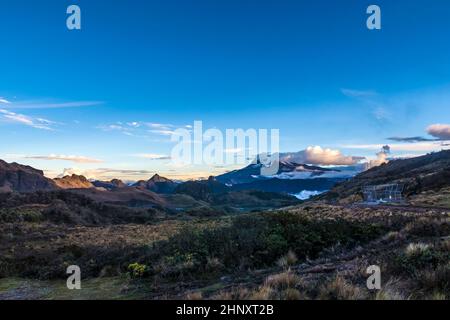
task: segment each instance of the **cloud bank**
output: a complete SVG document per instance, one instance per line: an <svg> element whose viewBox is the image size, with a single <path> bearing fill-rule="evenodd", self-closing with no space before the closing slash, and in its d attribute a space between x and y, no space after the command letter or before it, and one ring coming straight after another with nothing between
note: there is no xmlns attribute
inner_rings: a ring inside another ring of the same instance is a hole
<svg viewBox="0 0 450 320"><path fill-rule="evenodd" d="M280 154L280 159L297 163L302 163L316 165L353 165L358 163L365 158L357 156L346 156L342 154L339 150L334 150L327 148L325 149L319 146L310 146L304 150L294 153L284 153Z"/></svg>

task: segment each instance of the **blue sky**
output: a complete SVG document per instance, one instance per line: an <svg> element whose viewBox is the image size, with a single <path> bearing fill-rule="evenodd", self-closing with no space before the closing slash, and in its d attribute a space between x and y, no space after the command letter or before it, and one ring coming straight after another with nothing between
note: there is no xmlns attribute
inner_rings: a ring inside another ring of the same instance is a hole
<svg viewBox="0 0 450 320"><path fill-rule="evenodd" d="M120 1L92 0L87 1L3 0L0 5L0 119L0 158L44 168L49 176L54 176L66 171L131 178L159 172L173 177L185 176L186 168L173 168L164 160L151 160L141 155L169 155L173 145L166 134L175 128L192 125L194 120L202 120L206 128L279 128L281 134L280 151L298 151L314 145L337 150L344 155L373 157L381 145L391 144L393 155L414 155L442 149L442 142L428 141L409 143L388 140L389 137L406 137L443 138L426 133L430 125L450 123L450 2L443 0L366 1L362 0L270 1L266 0ZM66 8L73 3L79 5L82 13L82 31L69 31L66 27ZM366 28L366 8L371 4L379 4L382 14L382 30L370 31ZM218 169L204 167L190 170L192 176L216 173Z"/></svg>

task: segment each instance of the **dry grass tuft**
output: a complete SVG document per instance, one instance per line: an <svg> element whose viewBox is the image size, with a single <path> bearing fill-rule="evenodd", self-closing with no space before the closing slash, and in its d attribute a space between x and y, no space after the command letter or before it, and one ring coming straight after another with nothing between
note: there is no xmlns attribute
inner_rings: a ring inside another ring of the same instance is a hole
<svg viewBox="0 0 450 320"><path fill-rule="evenodd" d="M400 284L400 280L396 278L391 278L385 283L387 284L382 285L382 289L378 291L377 292L375 296L375 300L404 300L406 299L404 294L399 290Z"/></svg>
<svg viewBox="0 0 450 320"><path fill-rule="evenodd" d="M281 299L284 300L304 300L307 298L298 290L293 288L289 288L281 292Z"/></svg>
<svg viewBox="0 0 450 320"><path fill-rule="evenodd" d="M407 247L405 251L405 254L408 256L414 256L425 252L431 247L427 244L421 243L410 243Z"/></svg>
<svg viewBox="0 0 450 320"><path fill-rule="evenodd" d="M327 283L320 288L318 298L322 300L360 300L368 298L364 291L350 283L346 281L343 277L338 275L335 279Z"/></svg>
<svg viewBox="0 0 450 320"><path fill-rule="evenodd" d="M272 287L265 285L263 285L258 289L253 292L250 297L253 300L270 300L272 299L274 294L274 290Z"/></svg>
<svg viewBox="0 0 450 320"><path fill-rule="evenodd" d="M279 266L285 269L287 269L291 266L295 265L297 263L298 259L295 253L291 250L289 250L287 254L278 259L277 264Z"/></svg>
<svg viewBox="0 0 450 320"><path fill-rule="evenodd" d="M284 290L290 288L294 288L302 285L302 281L301 278L290 270L289 270L282 273L274 275L269 276L266 280L265 285L266 285L278 290Z"/></svg>
<svg viewBox="0 0 450 320"><path fill-rule="evenodd" d="M201 292L191 292L186 295L186 300L202 300L203 298L203 296Z"/></svg>

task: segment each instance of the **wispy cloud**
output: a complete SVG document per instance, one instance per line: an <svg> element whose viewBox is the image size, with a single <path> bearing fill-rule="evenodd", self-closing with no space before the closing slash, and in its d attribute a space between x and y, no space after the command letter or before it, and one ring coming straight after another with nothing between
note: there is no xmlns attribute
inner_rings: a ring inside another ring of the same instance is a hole
<svg viewBox="0 0 450 320"><path fill-rule="evenodd" d="M383 101L384 97L374 90L364 90L348 89L344 88L340 90L342 94L350 98L355 99L360 103L367 108L371 110L371 115L380 123L392 120L392 116L389 110L386 105Z"/></svg>
<svg viewBox="0 0 450 320"><path fill-rule="evenodd" d="M134 180L147 179L156 173L154 171L142 170L133 170L123 169L105 168L89 169L71 168L67 168L60 174L55 174L55 176L62 177L73 174L82 175L89 179L108 180L117 178L127 180Z"/></svg>
<svg viewBox="0 0 450 320"><path fill-rule="evenodd" d="M372 90L359 90L342 88L341 91L345 96L353 98L364 98L377 96L378 94L376 91Z"/></svg>
<svg viewBox="0 0 450 320"><path fill-rule="evenodd" d="M150 160L170 160L171 158L171 157L167 155L157 154L137 154L133 156L137 157L142 158Z"/></svg>
<svg viewBox="0 0 450 320"><path fill-rule="evenodd" d="M417 143L395 144L389 144L389 146L393 152L426 152L439 151L443 149L444 145L440 142L415 142ZM384 144L353 144L349 145L341 145L342 148L352 149L369 150L379 150L383 148Z"/></svg>
<svg viewBox="0 0 450 320"><path fill-rule="evenodd" d="M399 142L417 143L418 142L433 142L446 141L450 140L450 124L432 124L426 128L427 133L435 138L426 138L421 136L407 137L391 137L387 139L389 140ZM443 142L441 145L445 145Z"/></svg>
<svg viewBox="0 0 450 320"><path fill-rule="evenodd" d="M50 155L41 155L25 156L24 158L28 159L45 160L53 161L57 160L64 161L68 161L76 163L101 163L105 161L101 160L84 156L70 155L58 155L52 154Z"/></svg>
<svg viewBox="0 0 450 320"><path fill-rule="evenodd" d="M115 123L106 125L101 125L97 127L104 131L117 131L129 136L149 138L149 135L171 136L175 130L178 126L171 124L156 123L152 122L137 121L133 121L124 123L119 121ZM187 128L189 131L192 126L186 125L180 127Z"/></svg>
<svg viewBox="0 0 450 320"><path fill-rule="evenodd" d="M378 121L391 120L391 115L389 111L384 107L383 106L379 106L375 108L374 108L372 112L372 114Z"/></svg>
<svg viewBox="0 0 450 320"><path fill-rule="evenodd" d="M420 136L417 136L413 137L391 137L387 138L388 140L398 142L416 143L417 142L436 141L436 139L432 139L426 138Z"/></svg>
<svg viewBox="0 0 450 320"><path fill-rule="evenodd" d="M13 112L4 109L0 109L0 117L7 121L20 124L38 129L48 130L50 131L55 130L51 127L57 123L43 118L36 118Z"/></svg>
<svg viewBox="0 0 450 320"><path fill-rule="evenodd" d="M103 104L105 102L97 101L82 101L60 102L38 101L13 101L7 100L3 98L0 98L0 103L7 104L7 109L51 109L70 108L87 107L99 105Z"/></svg>
<svg viewBox="0 0 450 320"><path fill-rule="evenodd" d="M150 133L152 133L165 136L170 136L175 132L172 130L166 130L162 129L160 130L149 130Z"/></svg>
<svg viewBox="0 0 450 320"><path fill-rule="evenodd" d="M174 128L175 126L171 124L153 123L143 123L147 126L151 128L153 128L163 130L167 130L171 128Z"/></svg>

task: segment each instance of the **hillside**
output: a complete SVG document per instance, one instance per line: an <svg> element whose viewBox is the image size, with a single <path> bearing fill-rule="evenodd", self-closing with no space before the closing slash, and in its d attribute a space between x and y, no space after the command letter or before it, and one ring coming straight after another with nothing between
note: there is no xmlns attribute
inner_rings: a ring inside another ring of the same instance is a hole
<svg viewBox="0 0 450 320"><path fill-rule="evenodd" d="M178 184L171 180L164 177L162 177L157 174L154 175L154 176L147 181L143 180L136 182L133 186L140 189L145 189L156 193L167 194L173 193L177 186L177 185Z"/></svg>
<svg viewBox="0 0 450 320"><path fill-rule="evenodd" d="M364 185L371 185L391 183L399 183L404 185L404 196L409 197L428 191L438 192L442 189L450 186L450 150L438 152L414 158L393 160L380 166L372 168L355 176L354 178L337 185L327 193L318 197L318 199L337 201L353 198L355 200L361 199L361 190Z"/></svg>
<svg viewBox="0 0 450 320"><path fill-rule="evenodd" d="M53 181L45 177L43 171L35 169L29 166L22 165L15 163L8 163L0 159L0 192L9 192L13 191L24 192L31 192L39 190L54 190L58 188Z"/></svg>
<svg viewBox="0 0 450 320"><path fill-rule="evenodd" d="M103 187L48 191L0 193L0 299L37 297L48 298L75 298L72 294L110 298L113 291L118 298L162 299L325 299L433 299L450 297L448 270L450 225L448 209L424 207L405 204L400 206L330 205L319 201L301 202L286 194L247 190L235 190L211 177L207 180L180 183L173 194L158 194L145 188L124 186L118 181L105 182L111 189ZM405 183L413 201L435 198L438 191L449 195L448 176L449 152L443 152L414 159L398 160L366 172L334 188L326 197L334 201L357 196L360 186L366 183L384 183L398 180ZM56 289L65 285L67 263L82 267L86 289L74 293ZM385 286L377 292L367 290L365 268L373 263L382 266ZM101 295L98 291L107 282L112 284ZM38 170L31 169L30 173L43 177ZM349 189L341 198L338 192Z"/></svg>

